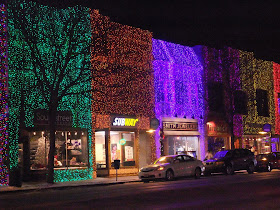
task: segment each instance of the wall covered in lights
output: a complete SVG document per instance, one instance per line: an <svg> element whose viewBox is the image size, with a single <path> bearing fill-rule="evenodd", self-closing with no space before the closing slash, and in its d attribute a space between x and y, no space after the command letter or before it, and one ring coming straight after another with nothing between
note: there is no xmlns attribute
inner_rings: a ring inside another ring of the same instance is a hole
<svg viewBox="0 0 280 210"><path fill-rule="evenodd" d="M264 124L268 123L272 125L272 133L274 133L275 117L275 108L273 76L273 62L269 61L260 60L255 58L253 53L251 52L240 51L240 69L242 73L241 76L242 90L246 92L248 96L248 115L243 115L243 123L244 135L257 134L261 131ZM261 89L267 91L268 107L268 116L259 116L257 109L257 104L256 93L257 89Z"/></svg>
<svg viewBox="0 0 280 210"><path fill-rule="evenodd" d="M273 63L273 67L274 83L274 91L275 109L275 134L279 135L280 133L280 65L276 63Z"/></svg>
<svg viewBox="0 0 280 210"><path fill-rule="evenodd" d="M192 48L159 40L153 39L153 48L154 62L153 60L155 91L155 110L156 116L162 123L162 118L165 117L192 118L197 119L199 124L200 140L200 151L201 157L204 157L204 137L205 131L204 118L203 79L202 81L203 67L195 52ZM156 133L157 155L160 156L160 139L159 132Z"/></svg>
<svg viewBox="0 0 280 210"><path fill-rule="evenodd" d="M204 63L204 78L205 92L205 98L208 98L208 90L207 85L212 82L216 82L221 83L224 89L224 101L225 115L219 117L224 120L230 124L233 122L233 132L236 137L241 137L243 133L242 120L242 115L236 114L234 112L234 108L233 94L235 90L241 90L240 72L239 63L239 51L235 49L229 47L225 47L221 49L217 49L205 46L202 48L202 52ZM208 119L206 120L211 121L209 114L211 115L209 108L209 104L206 103L205 107L206 114Z"/></svg>
<svg viewBox="0 0 280 210"><path fill-rule="evenodd" d="M147 31L123 25L110 21L108 17L102 15L96 10L91 10L91 22L93 42L91 62L93 67L92 74L93 77L92 88L97 90L91 94L94 100L92 104L93 118L93 129L101 129L110 128L110 114L132 115L139 119L138 130L146 130L150 128L150 118L154 118L154 93L152 67L152 34ZM152 153L151 159L154 159L154 143L152 134L150 141ZM139 138L137 134L134 142L139 142ZM135 150L139 153L139 147ZM100 73L103 77L99 77Z"/></svg>
<svg viewBox="0 0 280 210"><path fill-rule="evenodd" d="M62 69L62 64L67 66L67 72L63 78L59 91L59 95L76 78L83 79L79 70L83 68L83 74L86 78L90 78L90 53L88 52L72 57L68 63L62 57L67 57L68 43L71 37L65 32L64 28L68 22L74 21L76 17L79 17L79 27L73 30L72 38L78 43L83 40L75 49L77 53L84 47L89 45L91 38L89 10L85 8L79 7L74 7L63 9L58 9L36 4L35 2L13 0L8 2L10 3L8 13L10 15L8 20L9 40L9 91L11 103L9 111L10 121L9 132L10 169L17 167L18 161L18 142L20 135L21 129L25 127L34 127L34 110L39 109L47 109L46 103L38 87L39 80L34 73L35 64L30 47L23 35L24 31L17 26L17 20L12 8L26 19L23 25L28 33L37 38L37 44L41 61L40 65L43 65L46 70L44 74L50 83L54 84L55 75ZM60 111L71 111L73 116L73 127L87 128L89 136L89 169L85 170L55 170L54 176L55 182L70 181L91 178L92 171L91 132L91 114L90 107L91 101L89 93L82 95L74 95L64 96L60 102L58 109ZM82 90L87 91L91 88L90 81L79 83L67 90L73 92ZM55 46L61 46L60 50L55 50ZM36 71L40 74L39 68ZM44 90L48 91L47 86ZM44 78L42 73L40 77Z"/></svg>
<svg viewBox="0 0 280 210"><path fill-rule="evenodd" d="M1 86L0 93L0 186L8 184L8 86L7 63L7 13L5 4L0 4L0 54L1 58L0 69L0 82Z"/></svg>

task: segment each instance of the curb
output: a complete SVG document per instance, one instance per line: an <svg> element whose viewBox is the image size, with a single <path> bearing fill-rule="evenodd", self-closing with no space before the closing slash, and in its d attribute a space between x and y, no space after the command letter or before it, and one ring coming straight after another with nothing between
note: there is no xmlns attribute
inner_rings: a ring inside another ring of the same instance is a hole
<svg viewBox="0 0 280 210"><path fill-rule="evenodd" d="M48 190L57 190L74 188L81 187L96 187L101 186L116 185L128 183L139 182L141 182L141 180L133 180L131 181L122 181L118 182L100 183L90 183L78 185L71 185L59 186L51 185L53 186L40 187L36 187L28 189L23 189L25 188L18 187L14 190L0 191L0 194L18 193L27 192L37 191Z"/></svg>

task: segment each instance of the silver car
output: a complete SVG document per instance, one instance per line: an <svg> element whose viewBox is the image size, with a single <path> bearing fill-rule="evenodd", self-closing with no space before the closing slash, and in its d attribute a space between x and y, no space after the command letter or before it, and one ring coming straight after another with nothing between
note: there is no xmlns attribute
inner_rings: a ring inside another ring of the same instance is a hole
<svg viewBox="0 0 280 210"><path fill-rule="evenodd" d="M195 158L188 155L171 155L167 156L163 156L158 159L152 164L144 167L139 170L139 175L138 173L139 179L140 179L145 182L156 179L161 179L172 180L176 177L193 176L196 178L200 178L202 172L204 172L204 166L202 162L203 161L198 160Z"/></svg>

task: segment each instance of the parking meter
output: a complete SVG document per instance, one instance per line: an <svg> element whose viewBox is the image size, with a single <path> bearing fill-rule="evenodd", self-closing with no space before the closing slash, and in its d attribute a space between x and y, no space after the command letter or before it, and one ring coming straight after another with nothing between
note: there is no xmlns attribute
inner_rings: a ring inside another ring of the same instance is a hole
<svg viewBox="0 0 280 210"><path fill-rule="evenodd" d="M114 160L114 167L116 170L116 182L117 180L117 171L120 167L120 160Z"/></svg>
<svg viewBox="0 0 280 210"><path fill-rule="evenodd" d="M114 167L115 169L119 169L120 167L120 160L114 160Z"/></svg>

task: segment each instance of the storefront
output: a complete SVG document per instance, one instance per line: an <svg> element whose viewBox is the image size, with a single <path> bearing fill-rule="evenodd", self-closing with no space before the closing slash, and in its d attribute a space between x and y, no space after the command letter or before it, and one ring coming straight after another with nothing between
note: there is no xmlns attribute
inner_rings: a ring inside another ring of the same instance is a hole
<svg viewBox="0 0 280 210"><path fill-rule="evenodd" d="M212 152L213 156L216 152L221 151L227 149L231 149L231 137L229 132L229 128L227 124L223 121L209 121L211 122L207 122L207 137L208 151Z"/></svg>
<svg viewBox="0 0 280 210"><path fill-rule="evenodd" d="M146 148L150 145L150 135L146 132L149 128L144 129L140 129L140 125L144 122L141 122L142 118L139 118L135 116L111 115L110 118L110 127L103 129L95 129L95 158L96 162L97 176L109 176L114 175L116 171L113 166L114 160L120 160L120 169L118 170L118 174L123 175L128 175L137 174L140 162L149 162L151 154L150 152L146 152L145 150L151 150ZM141 141L141 146L139 145L139 141Z"/></svg>
<svg viewBox="0 0 280 210"><path fill-rule="evenodd" d="M23 134L19 142L19 165L21 166L23 174L23 180L28 181L45 180L47 171L49 150L50 148L50 135L48 127L48 119L45 111L40 110L35 113L34 124L35 126L31 128L25 128L20 132ZM88 139L89 139L87 130L82 128L72 127L72 117L71 112L59 112L57 116L57 128L55 134L55 145L54 168L55 171L62 170L66 171L73 170L88 169L89 165L89 156Z"/></svg>
<svg viewBox="0 0 280 210"><path fill-rule="evenodd" d="M255 155L259 154L263 154L271 152L275 152L279 151L279 135L273 135L272 133L272 129L270 124L265 124L249 123L248 125L253 127L260 131L256 134L248 135L244 135L242 139L242 148L246 148L251 150Z"/></svg>
<svg viewBox="0 0 280 210"><path fill-rule="evenodd" d="M198 124L197 120L192 119L178 118L163 118L162 125L162 129L164 134L164 138L162 139L163 155L186 154L187 154L194 157L200 157L200 149L199 144L200 146L199 139L200 134L198 131Z"/></svg>

